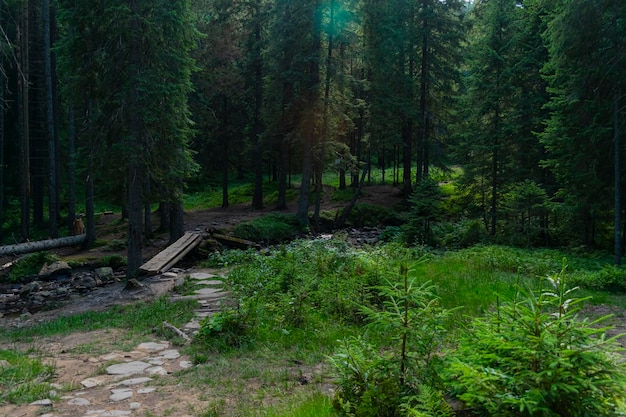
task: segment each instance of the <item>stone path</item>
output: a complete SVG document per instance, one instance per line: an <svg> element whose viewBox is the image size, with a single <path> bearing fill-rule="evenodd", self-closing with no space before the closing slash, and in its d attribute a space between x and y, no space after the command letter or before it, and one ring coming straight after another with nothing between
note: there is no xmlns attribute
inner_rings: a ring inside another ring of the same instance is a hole
<svg viewBox="0 0 626 417"><path fill-rule="evenodd" d="M43 417L107 417L141 415L157 415L154 409L156 398L163 399L162 379L178 371L193 367L192 363L166 341L146 341L128 352L116 351L85 359L89 366L84 367L86 372L92 374L73 375L68 382L67 375L63 375L64 369L72 359L63 355L57 355L56 359L59 384L53 384L54 389L61 393L51 392L51 398L31 403L29 407L34 414ZM181 274L187 277L198 287L192 295L172 295L171 300L192 299L198 300L199 305L194 318L181 330L190 337L199 329L201 320L219 310L220 302L229 294L223 290L223 283L220 277L211 271L200 270L189 273L181 271L176 278L172 272L162 278L177 279L182 284ZM68 383L77 388L67 391ZM189 415L179 410L176 416ZM97 374L93 376L93 370L97 370Z"/></svg>

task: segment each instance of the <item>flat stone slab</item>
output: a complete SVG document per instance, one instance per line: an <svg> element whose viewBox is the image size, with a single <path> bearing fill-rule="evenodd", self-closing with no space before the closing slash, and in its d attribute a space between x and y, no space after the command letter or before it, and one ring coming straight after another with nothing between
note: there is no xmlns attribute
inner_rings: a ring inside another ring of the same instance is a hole
<svg viewBox="0 0 626 417"><path fill-rule="evenodd" d="M165 359L171 360L179 358L182 355L176 350L165 350L167 351L162 351L159 356Z"/></svg>
<svg viewBox="0 0 626 417"><path fill-rule="evenodd" d="M37 406L52 406L52 401L49 399L41 399L43 400L38 400L31 403L30 404L30 405Z"/></svg>
<svg viewBox="0 0 626 417"><path fill-rule="evenodd" d="M113 385L116 386L131 386L141 384L148 382L152 380L152 378L148 377L137 377L139 378L134 378L123 380Z"/></svg>
<svg viewBox="0 0 626 417"><path fill-rule="evenodd" d="M109 366L106 370L109 375L131 375L135 374L142 373L148 368L152 366L148 363L140 361L133 361L131 362L118 364Z"/></svg>
<svg viewBox="0 0 626 417"><path fill-rule="evenodd" d="M104 382L102 379L94 377L90 378L88 378L82 381L81 380L81 385L86 388L92 388L103 384Z"/></svg>
<svg viewBox="0 0 626 417"><path fill-rule="evenodd" d="M154 387L147 387L145 388L141 388L137 390L137 393L140 394L146 394L154 392L157 389Z"/></svg>
<svg viewBox="0 0 626 417"><path fill-rule="evenodd" d="M111 353L103 356L101 356L101 359L105 361L118 360L123 359L124 356L118 353Z"/></svg>
<svg viewBox="0 0 626 417"><path fill-rule="evenodd" d="M89 400L82 398L74 398L70 400L69 399L68 404L72 405L87 406L91 405L91 403Z"/></svg>
<svg viewBox="0 0 626 417"><path fill-rule="evenodd" d="M201 285L217 287L221 287L225 284L221 281L215 280L200 280L195 282L196 285Z"/></svg>
<svg viewBox="0 0 626 417"><path fill-rule="evenodd" d="M111 390L112 393L113 394L109 397L111 401L117 402L132 398L134 392L130 389L113 389L115 390Z"/></svg>
<svg viewBox="0 0 626 417"><path fill-rule="evenodd" d="M221 288L212 288L208 287L210 288L202 288L195 291L194 294L200 296L205 297L223 295L221 294L226 295L226 291L225 293Z"/></svg>
<svg viewBox="0 0 626 417"><path fill-rule="evenodd" d="M187 369L193 367L193 363L189 361L181 361L180 360L179 365L182 369Z"/></svg>
<svg viewBox="0 0 626 417"><path fill-rule="evenodd" d="M205 280L213 278L216 278L217 276L213 274L205 272L196 272L189 275L190 278L196 280Z"/></svg>
<svg viewBox="0 0 626 417"><path fill-rule="evenodd" d="M96 415L99 417L119 417L128 416L132 414L132 411L120 410L112 410L108 411L104 411L103 413Z"/></svg>
<svg viewBox="0 0 626 417"><path fill-rule="evenodd" d="M168 371L164 368L160 366L156 366L154 367L149 368L145 371L150 375L161 375L161 376L169 374L168 373Z"/></svg>
<svg viewBox="0 0 626 417"><path fill-rule="evenodd" d="M200 329L200 324L197 320L193 320L183 326L187 329L192 330Z"/></svg>
<svg viewBox="0 0 626 417"><path fill-rule="evenodd" d="M136 349L147 351L159 351L167 349L170 346L167 344L161 343L147 342L146 343L142 343L136 347L138 348Z"/></svg>

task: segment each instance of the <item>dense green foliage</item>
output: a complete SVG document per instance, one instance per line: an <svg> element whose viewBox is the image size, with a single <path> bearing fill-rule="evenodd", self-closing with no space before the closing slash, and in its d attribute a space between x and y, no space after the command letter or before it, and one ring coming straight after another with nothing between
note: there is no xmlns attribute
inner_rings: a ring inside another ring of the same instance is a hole
<svg viewBox="0 0 626 417"><path fill-rule="evenodd" d="M564 271L548 277L546 287L536 291L519 292L513 299L504 301L481 317L474 319L468 332L460 339L458 347L451 356L450 379L455 394L480 415L496 416L614 416L618 414L616 410L623 398L626 385L626 373L615 338L605 339L606 328L597 325L604 319L589 320L579 317L580 305L585 299L573 297L573 289L567 289Z"/></svg>
<svg viewBox="0 0 626 417"><path fill-rule="evenodd" d="M514 0L474 1L394 0L382 3L368 0L314 0L297 3L282 0L145 2L99 4L88 0L51 2L52 14L39 15L40 3L15 0L2 3L2 104L1 162L2 174L2 231L22 240L45 235L46 211L68 224L85 207L89 243L93 243L93 207L98 204L114 205L128 211L128 269L132 276L140 256L142 239L153 234L150 216L139 213L159 202L162 230L170 230L173 238L182 232L181 198L186 189L200 196L206 189L221 191L202 207L250 202L255 210L271 203L282 209L295 202L300 223L335 221L319 208L330 175L335 189L357 188L362 181L393 183L408 201L414 190L413 210L403 218L377 216L373 222L407 223L403 241L445 247L487 242L523 246L584 246L614 251L617 265L623 252L621 225L623 98L626 55L623 48L625 6L618 0ZM457 175L447 180L440 212L438 193L423 192L430 179L442 185L437 171L449 172L453 166ZM46 73L34 63L46 61L52 53L54 68ZM37 162L45 157L50 163L50 179ZM45 46L50 27L52 49ZM244 188L232 189L234 178Z"/></svg>

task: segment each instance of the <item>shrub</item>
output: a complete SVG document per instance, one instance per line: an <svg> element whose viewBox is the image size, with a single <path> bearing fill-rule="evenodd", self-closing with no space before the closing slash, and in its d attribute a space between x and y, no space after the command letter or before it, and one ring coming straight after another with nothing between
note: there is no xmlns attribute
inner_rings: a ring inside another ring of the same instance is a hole
<svg viewBox="0 0 626 417"><path fill-rule="evenodd" d="M348 222L355 227L365 227L394 226L402 225L403 220L400 215L387 207L380 206L362 203L356 203L348 217Z"/></svg>
<svg viewBox="0 0 626 417"><path fill-rule="evenodd" d="M205 348L220 350L247 347L252 341L255 321L254 309L249 307L249 304L242 304L236 308L232 308L222 307L222 310L214 314L203 319L200 324L200 328L194 340L195 344Z"/></svg>
<svg viewBox="0 0 626 417"><path fill-rule="evenodd" d="M588 288L600 290L618 291L623 292L626 288L626 270L618 266L605 264L600 270L591 272L585 271L581 271L574 276L574 282L578 285Z"/></svg>
<svg viewBox="0 0 626 417"><path fill-rule="evenodd" d="M425 415L446 415L447 403L433 400L437 396L435 388L438 381L437 372L438 357L437 352L443 340L444 331L443 323L449 312L439 307L432 288L428 283L417 285L415 279L408 279L408 268L402 267L399 282L389 282L378 288L383 301L381 310L363 306L363 312L368 323L363 337L345 339L339 351L329 359L336 372L339 388L335 394L334 405L343 415L359 417L380 416L398 416L403 409L416 416ZM432 395L425 396L427 389Z"/></svg>
<svg viewBox="0 0 626 417"><path fill-rule="evenodd" d="M625 367L619 356L615 338L605 339L605 329L597 326L605 317L592 322L578 317L576 306L585 299L571 297L572 289L566 289L564 276L562 272L548 278L549 288L535 292L519 292L515 298L501 305L481 318L474 319L470 331L460 339L457 351L452 355L449 371L449 382L456 396L482 416L613 416L619 401L623 400L626 384Z"/></svg>
<svg viewBox="0 0 626 417"><path fill-rule="evenodd" d="M299 220L293 215L276 213L272 213L249 222L241 223L234 228L233 235L239 238L245 239L257 242L265 242L270 244L283 243L292 240L306 232L307 228L299 222Z"/></svg>

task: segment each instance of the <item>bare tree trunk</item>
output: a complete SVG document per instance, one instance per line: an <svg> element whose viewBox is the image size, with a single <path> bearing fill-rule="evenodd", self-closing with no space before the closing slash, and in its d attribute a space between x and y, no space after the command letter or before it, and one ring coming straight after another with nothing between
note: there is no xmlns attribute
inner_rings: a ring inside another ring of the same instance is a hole
<svg viewBox="0 0 626 417"><path fill-rule="evenodd" d="M86 233L86 241L82 244L86 247L90 247L95 240L95 220L94 197L94 183L92 171L93 169L92 162L90 162L87 177L85 183L85 195Z"/></svg>
<svg viewBox="0 0 626 417"><path fill-rule="evenodd" d="M259 210L263 208L263 159L262 144L260 139L261 129L261 114L263 99L263 64L261 46L261 27L259 15L260 15L261 0L256 0L254 7L255 7L254 48L253 67L255 83L253 87L254 95L254 104L253 127L252 137L254 153L253 157L254 165L254 190L252 204L253 208Z"/></svg>
<svg viewBox="0 0 626 417"><path fill-rule="evenodd" d="M168 231L170 226L170 203L167 201L161 201L159 205L160 222L158 231L163 232Z"/></svg>
<svg viewBox="0 0 626 417"><path fill-rule="evenodd" d="M53 239L59 236L57 220L58 216L57 189L57 154L55 136L53 94L51 51L50 18L50 7L49 0L43 0L42 6L43 10L44 41L45 69L46 110L46 120L48 143L48 157L49 202L48 207L50 235Z"/></svg>
<svg viewBox="0 0 626 417"><path fill-rule="evenodd" d="M615 265L621 265L622 250L621 239L621 225L622 221L621 216L622 209L621 194L621 133L619 115L620 94L619 90L616 89L614 93L614 107L613 111L614 131L614 261Z"/></svg>
<svg viewBox="0 0 626 417"><path fill-rule="evenodd" d="M5 187L4 182L4 114L5 109L4 90L5 78L4 59L4 55L2 51L0 51L0 243L1 245L4 239L3 231L4 215L4 191ZM3 11L4 3L0 1L0 26L3 21Z"/></svg>
<svg viewBox="0 0 626 417"><path fill-rule="evenodd" d="M19 61L18 88L18 104L20 140L21 182L21 237L22 241L27 241L30 236L30 200L31 196L30 177L30 150L29 107L29 23L28 2L23 2L22 10L21 23L18 29Z"/></svg>
<svg viewBox="0 0 626 417"><path fill-rule="evenodd" d="M68 227L70 229L76 216L76 137L74 105L70 105L68 109L68 167L69 167L68 174Z"/></svg>
<svg viewBox="0 0 626 417"><path fill-rule="evenodd" d="M139 99L139 91L135 90L132 97L132 104L135 108L130 110L130 122L131 146L128 150L127 193L128 219L127 278L133 278L137 276L142 262L142 221L144 168L140 160L142 137L143 133L140 118ZM130 0L130 6L133 17L131 41L131 61L137 72L141 66L141 36L140 11L138 0ZM135 78L134 82L138 82L139 74L135 73L131 75Z"/></svg>
<svg viewBox="0 0 626 417"><path fill-rule="evenodd" d="M144 213L144 238L148 239L152 238L153 234L152 229L151 206L150 202L151 188L151 183L150 179L146 179L145 190Z"/></svg>
<svg viewBox="0 0 626 417"><path fill-rule="evenodd" d="M223 97L222 120L222 128L223 132L221 140L222 144L222 207L225 208L229 207L229 168L230 164L229 129L229 107L228 98L225 94Z"/></svg>
<svg viewBox="0 0 626 417"><path fill-rule="evenodd" d="M179 239L180 237L184 235L184 213L182 203L183 202L178 199L170 203L170 238L169 242L172 243Z"/></svg>
<svg viewBox="0 0 626 417"><path fill-rule="evenodd" d="M287 184L287 178L288 164L287 162L289 145L286 137L282 134L281 141L279 147L278 170L278 195L276 209L279 210L283 210L287 208L286 198Z"/></svg>

